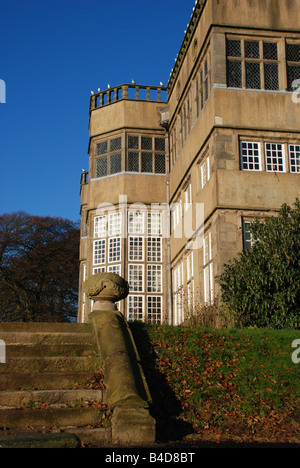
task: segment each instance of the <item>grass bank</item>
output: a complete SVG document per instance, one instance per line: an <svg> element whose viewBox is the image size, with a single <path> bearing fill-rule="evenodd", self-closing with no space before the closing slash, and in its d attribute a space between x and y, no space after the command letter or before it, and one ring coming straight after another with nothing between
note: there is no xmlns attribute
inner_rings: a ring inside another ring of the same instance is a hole
<svg viewBox="0 0 300 468"><path fill-rule="evenodd" d="M299 331L286 330L282 331L265 329L229 330L160 326L132 322L131 327L141 358L144 370L153 399L153 415L157 421L158 438L162 441L179 440L185 437L218 440L259 440L300 442L299 422L300 384L300 364L292 363L292 342L300 337Z"/></svg>

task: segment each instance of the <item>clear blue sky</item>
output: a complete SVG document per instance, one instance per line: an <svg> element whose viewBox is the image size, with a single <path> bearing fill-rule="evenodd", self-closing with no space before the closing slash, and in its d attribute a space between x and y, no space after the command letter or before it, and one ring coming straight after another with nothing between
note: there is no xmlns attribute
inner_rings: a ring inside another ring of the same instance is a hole
<svg viewBox="0 0 300 468"><path fill-rule="evenodd" d="M88 128L90 91L126 83L131 83L132 77L139 84L159 85L160 80L166 85L195 4L195 0L129 0L125 1L83 0L1 0L0 59L0 78L6 82L6 104L0 104L0 165L1 171L0 214L22 210L31 214L57 216L74 220L79 220L80 199L79 195L81 168L88 169Z"/></svg>

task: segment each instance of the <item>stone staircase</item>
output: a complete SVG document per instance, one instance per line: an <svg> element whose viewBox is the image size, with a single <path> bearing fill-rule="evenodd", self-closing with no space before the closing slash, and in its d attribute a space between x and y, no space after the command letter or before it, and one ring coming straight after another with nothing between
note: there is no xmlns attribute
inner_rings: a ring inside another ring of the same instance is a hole
<svg viewBox="0 0 300 468"><path fill-rule="evenodd" d="M103 399L103 380L102 367L95 339L94 328L88 324L28 323L0 323L0 339L4 341L6 346L6 363L0 363L0 447L75 447L87 444L97 446L105 445L110 439L109 415Z"/></svg>

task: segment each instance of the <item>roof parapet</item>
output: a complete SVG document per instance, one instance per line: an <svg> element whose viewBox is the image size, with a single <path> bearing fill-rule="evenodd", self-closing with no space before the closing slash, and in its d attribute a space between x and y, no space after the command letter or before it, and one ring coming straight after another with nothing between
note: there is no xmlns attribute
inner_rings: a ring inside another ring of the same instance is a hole
<svg viewBox="0 0 300 468"><path fill-rule="evenodd" d="M131 100L145 101L162 103L167 101L167 88L163 86L155 87L157 86L152 86L132 84L123 84L118 86L110 88L110 87L106 90L102 91L98 91L98 93L92 93L90 100L90 112L94 110L119 101L124 99Z"/></svg>
<svg viewBox="0 0 300 468"><path fill-rule="evenodd" d="M193 8L193 12L189 23L187 27L183 41L176 59L174 67L171 72L169 80L167 87L168 95L170 96L172 90L175 83L188 49L195 31L197 25L207 0L196 0L195 7Z"/></svg>

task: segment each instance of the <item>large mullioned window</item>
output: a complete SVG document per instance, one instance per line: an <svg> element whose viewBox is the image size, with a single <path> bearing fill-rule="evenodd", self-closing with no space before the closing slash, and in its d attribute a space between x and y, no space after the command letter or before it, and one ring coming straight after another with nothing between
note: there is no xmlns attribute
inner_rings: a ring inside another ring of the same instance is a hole
<svg viewBox="0 0 300 468"><path fill-rule="evenodd" d="M127 157L127 172L139 172L146 173L165 174L166 172L165 149L165 139L162 137L157 137L145 135L128 135L127 144L128 148Z"/></svg>
<svg viewBox="0 0 300 468"><path fill-rule="evenodd" d="M254 89L279 90L279 66L278 43L274 41L249 38L237 38L229 37L227 41L227 83L228 87Z"/></svg>
<svg viewBox="0 0 300 468"><path fill-rule="evenodd" d="M121 137L117 137L110 140L102 141L96 144L96 167L95 176L98 178L122 172L122 161L121 144L122 140Z"/></svg>
<svg viewBox="0 0 300 468"><path fill-rule="evenodd" d="M129 211L128 216L128 279L130 287L129 297L127 301L128 308L127 312L128 320L146 320L155 323L161 323L163 310L163 260L162 227L162 214L158 212L151 212Z"/></svg>

